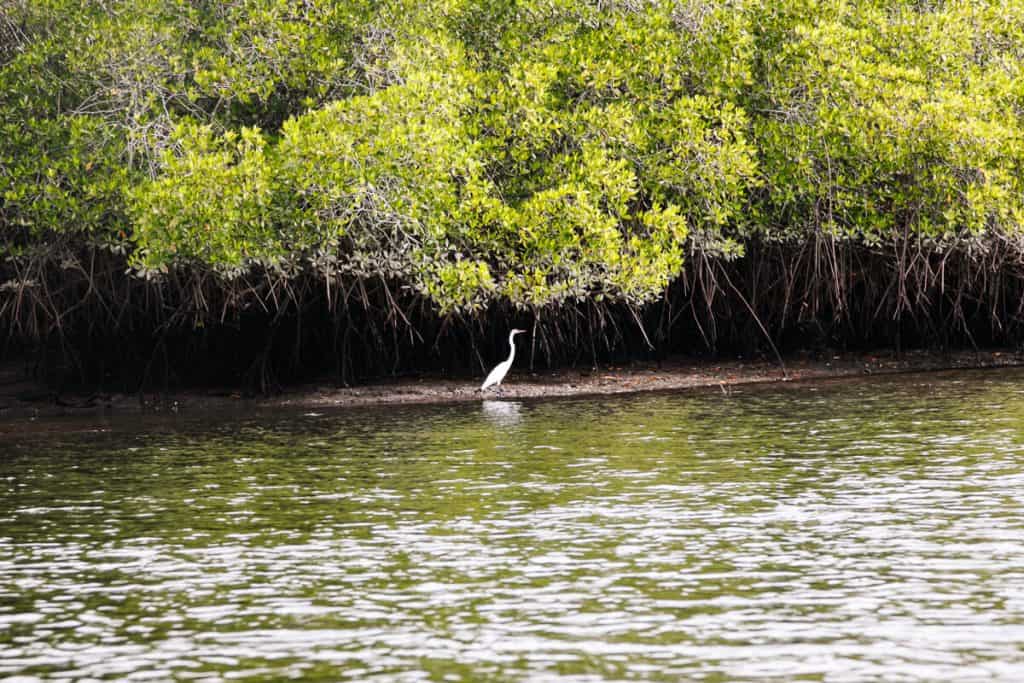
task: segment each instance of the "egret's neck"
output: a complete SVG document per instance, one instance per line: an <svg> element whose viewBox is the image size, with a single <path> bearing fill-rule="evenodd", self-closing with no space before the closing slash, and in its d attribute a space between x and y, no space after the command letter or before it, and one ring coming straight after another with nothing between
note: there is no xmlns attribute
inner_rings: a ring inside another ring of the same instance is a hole
<svg viewBox="0 0 1024 683"><path fill-rule="evenodd" d="M509 335L510 353L508 360L510 361L514 358L515 350L515 344L514 339L515 335L514 333Z"/></svg>

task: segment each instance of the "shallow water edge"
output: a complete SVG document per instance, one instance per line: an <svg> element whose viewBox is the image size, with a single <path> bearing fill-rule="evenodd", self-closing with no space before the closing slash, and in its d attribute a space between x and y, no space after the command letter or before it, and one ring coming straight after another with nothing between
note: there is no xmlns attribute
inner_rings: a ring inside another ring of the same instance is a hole
<svg viewBox="0 0 1024 683"><path fill-rule="evenodd" d="M1024 354L1014 348L944 353L918 350L898 354L888 351L808 355L785 358L785 368L769 360L678 358L658 363L650 362L533 372L525 364L513 368L501 390L481 394L478 389L480 378L452 378L437 376L386 378L365 385L339 386L329 381L290 386L273 396L246 396L236 389L225 388L129 393L58 393L24 377L20 367L10 364L0 366L0 434L12 431L17 423L48 417L227 412L250 409L317 408L374 405L451 403L492 398L513 399L623 394L720 386L724 392L736 385L803 381L914 372L1024 367Z"/></svg>

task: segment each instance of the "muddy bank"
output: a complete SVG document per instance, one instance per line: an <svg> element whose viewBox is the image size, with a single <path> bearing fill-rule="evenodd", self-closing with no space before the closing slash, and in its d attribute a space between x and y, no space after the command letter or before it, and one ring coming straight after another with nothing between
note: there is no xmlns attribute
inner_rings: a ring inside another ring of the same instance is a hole
<svg viewBox="0 0 1024 683"><path fill-rule="evenodd" d="M889 352L836 354L824 357L788 357L785 372L775 363L765 361L677 359L670 362L531 373L521 368L511 373L500 392L478 393L479 378L450 379L434 377L388 380L356 387L338 387L325 383L293 386L277 396L248 398L231 391L186 391L167 394L57 394L25 379L20 368L13 366L0 367L0 419L7 423L4 431L10 431L19 420L79 415L107 415L167 413L197 414L202 412L254 408L314 408L468 401L499 395L504 398L529 398L611 394L720 386L724 392L732 385L861 376L875 374L956 369L1024 366L1024 355L1011 350L945 353L907 352L898 357Z"/></svg>

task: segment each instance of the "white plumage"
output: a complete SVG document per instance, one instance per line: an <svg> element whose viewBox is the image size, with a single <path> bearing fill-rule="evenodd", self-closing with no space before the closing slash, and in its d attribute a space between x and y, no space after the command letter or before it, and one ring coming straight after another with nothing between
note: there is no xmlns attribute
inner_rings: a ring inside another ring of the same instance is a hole
<svg viewBox="0 0 1024 683"><path fill-rule="evenodd" d="M480 388L481 392L489 387L494 386L500 387L502 381L512 366L515 354L515 350L514 335L526 332L521 329L512 329L509 335L510 354L506 360L498 364L487 376Z"/></svg>

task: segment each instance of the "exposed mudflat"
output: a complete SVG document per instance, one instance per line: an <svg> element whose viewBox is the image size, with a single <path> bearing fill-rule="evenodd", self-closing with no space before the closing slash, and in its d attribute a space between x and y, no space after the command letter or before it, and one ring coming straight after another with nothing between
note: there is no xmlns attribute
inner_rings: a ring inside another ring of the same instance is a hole
<svg viewBox="0 0 1024 683"><path fill-rule="evenodd" d="M734 385L863 376L873 374L976 368L1024 366L1024 355L1009 349L954 353L906 352L898 357L891 352L834 354L826 357L788 357L785 374L778 364L766 361L675 359L668 362L537 372L514 368L500 392L490 390L482 395L477 389L480 379L431 377L390 379L353 387L338 387L326 382L292 386L276 396L248 397L233 391L182 391L165 394L57 394L27 379L19 367L12 365L0 367L0 433L16 431L27 420L75 415L102 415L172 413L198 414L209 411L278 408L313 408L468 401L499 395L504 398L534 398L674 390L701 387L719 387L726 393Z"/></svg>

